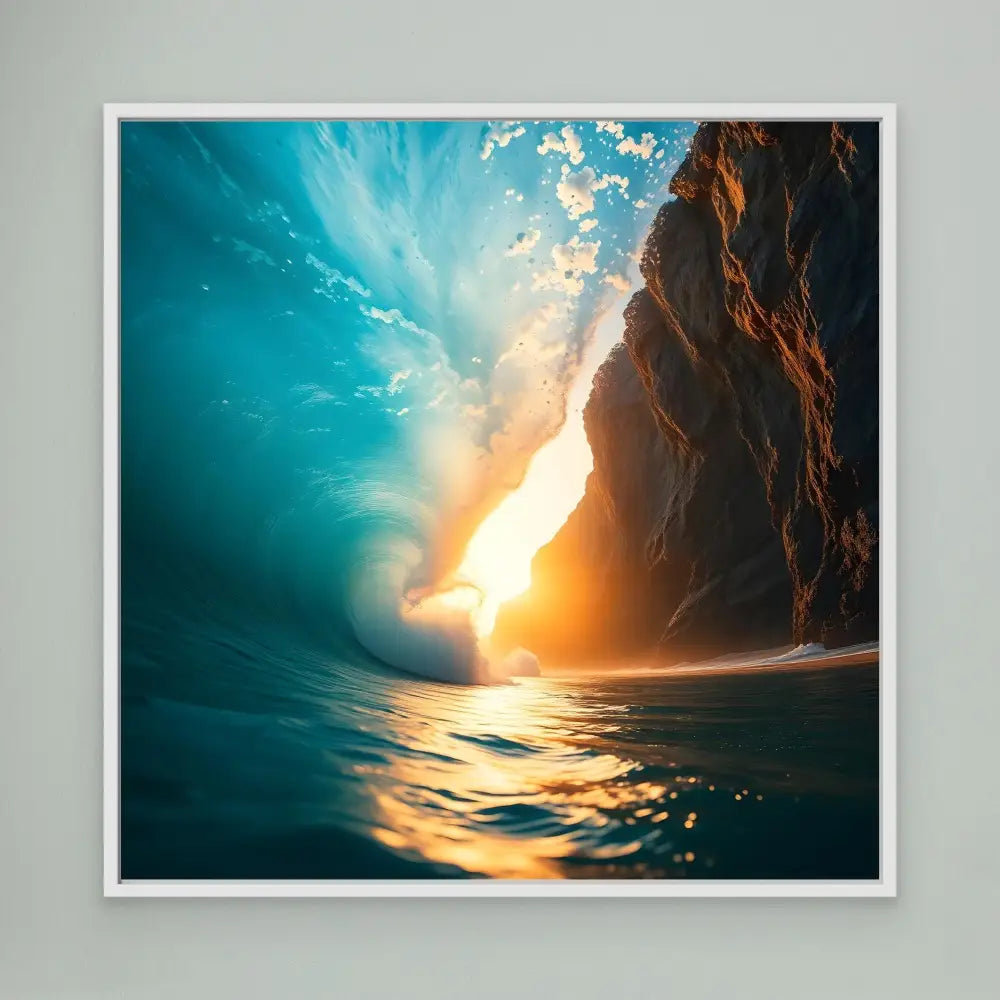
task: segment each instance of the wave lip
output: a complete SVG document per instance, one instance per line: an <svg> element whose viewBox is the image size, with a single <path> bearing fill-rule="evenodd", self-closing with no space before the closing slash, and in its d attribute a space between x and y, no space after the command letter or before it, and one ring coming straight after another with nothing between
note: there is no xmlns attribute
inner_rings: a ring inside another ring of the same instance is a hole
<svg viewBox="0 0 1000 1000"><path fill-rule="evenodd" d="M363 647L379 660L400 671L432 680L467 685L506 683L514 676L527 677L540 675L538 660L530 651L518 647L501 660L490 659L481 648L469 612L464 609L446 607L439 602L410 604L404 598L412 578L422 561L422 552L411 542L397 538L373 547L351 568L346 611L354 634Z"/></svg>

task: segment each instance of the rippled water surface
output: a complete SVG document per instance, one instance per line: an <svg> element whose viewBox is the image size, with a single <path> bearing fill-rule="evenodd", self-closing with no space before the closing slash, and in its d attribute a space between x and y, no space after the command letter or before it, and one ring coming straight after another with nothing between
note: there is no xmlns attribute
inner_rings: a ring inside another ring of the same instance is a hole
<svg viewBox="0 0 1000 1000"><path fill-rule="evenodd" d="M147 621L127 627L123 714L123 873L126 878L381 878L504 877L877 878L877 665L663 674L561 674L494 687L458 687L411 679L381 669L356 652L337 656L288 646L281 634L222 630L216 621Z"/></svg>

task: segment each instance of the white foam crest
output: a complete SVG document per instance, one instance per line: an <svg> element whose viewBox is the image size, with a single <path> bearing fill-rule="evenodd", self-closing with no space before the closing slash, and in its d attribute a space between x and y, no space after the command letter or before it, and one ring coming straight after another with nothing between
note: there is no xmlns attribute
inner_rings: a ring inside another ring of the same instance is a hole
<svg viewBox="0 0 1000 1000"><path fill-rule="evenodd" d="M409 602L405 597L411 580L422 561L422 553L413 543L402 539L390 539L371 545L352 568L347 595L347 613L356 638L377 659L403 672L434 680L459 684L487 684L508 683L512 677L539 676L538 659L530 651L518 648L502 659L488 657L481 648L468 610L448 607L440 602Z"/></svg>

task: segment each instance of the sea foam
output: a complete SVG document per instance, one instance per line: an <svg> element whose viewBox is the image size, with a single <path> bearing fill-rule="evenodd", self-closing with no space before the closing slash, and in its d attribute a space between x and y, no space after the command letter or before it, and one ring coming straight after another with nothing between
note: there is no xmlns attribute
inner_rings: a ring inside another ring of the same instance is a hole
<svg viewBox="0 0 1000 1000"><path fill-rule="evenodd" d="M348 617L356 638L365 649L379 660L403 672L434 680L459 684L493 684L509 682L512 677L538 676L540 672L538 658L527 649L517 648L504 657L488 656L481 647L468 611L434 602L411 604L404 599L422 562L422 553L416 545L404 539L388 539L369 545L350 571L347 602Z"/></svg>

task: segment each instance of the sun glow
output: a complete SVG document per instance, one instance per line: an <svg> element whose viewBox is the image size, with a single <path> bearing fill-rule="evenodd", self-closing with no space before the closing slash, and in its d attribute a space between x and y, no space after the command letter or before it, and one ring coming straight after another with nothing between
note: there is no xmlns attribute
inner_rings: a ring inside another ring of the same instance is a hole
<svg viewBox="0 0 1000 1000"><path fill-rule="evenodd" d="M533 455L521 486L506 497L479 526L468 546L456 577L471 584L472 588L460 586L441 596L453 607L468 607L470 589L479 595L470 613L477 633L484 638L493 632L498 610L503 603L525 592L531 585L531 561L538 550L553 538L583 496L586 480L594 465L583 422L583 413L595 373L620 335L620 309L624 296L611 306L597 327L567 402L567 416L560 432Z"/></svg>

